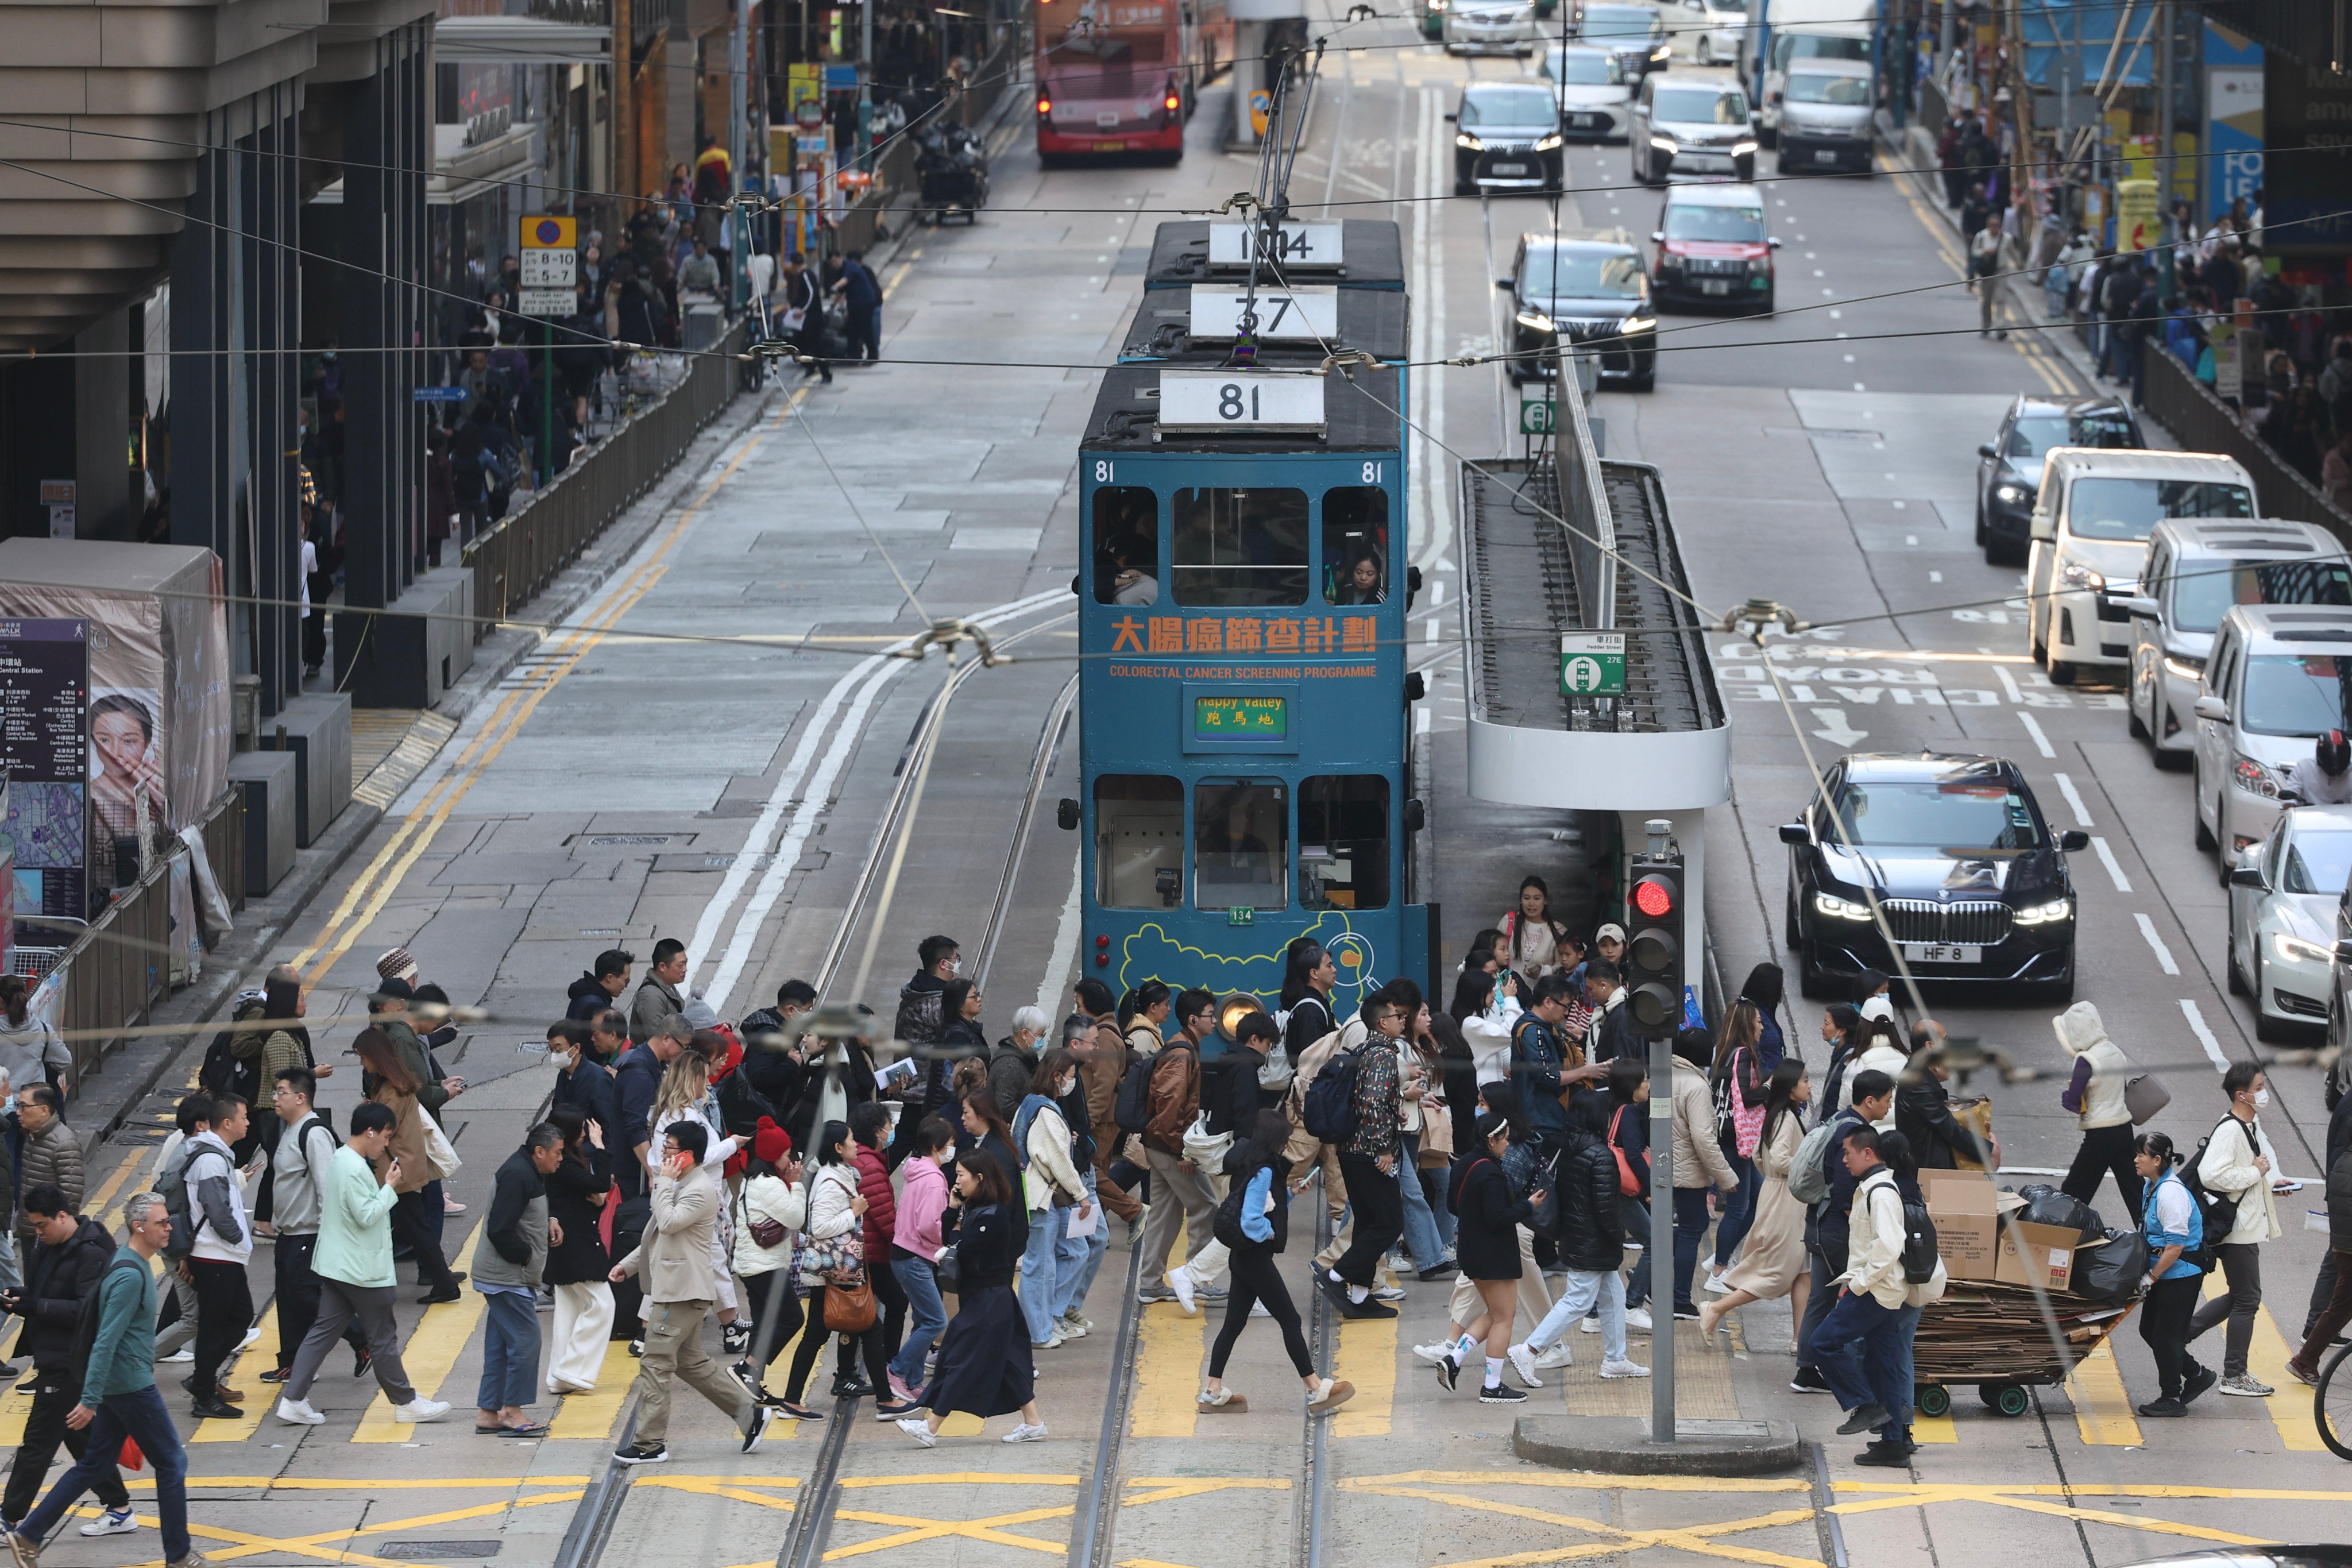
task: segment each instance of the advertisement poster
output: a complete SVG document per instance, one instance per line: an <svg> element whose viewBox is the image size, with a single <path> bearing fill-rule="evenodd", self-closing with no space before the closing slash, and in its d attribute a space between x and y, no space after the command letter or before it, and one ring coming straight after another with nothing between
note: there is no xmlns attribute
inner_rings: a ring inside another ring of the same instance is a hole
<svg viewBox="0 0 2352 1568"><path fill-rule="evenodd" d="M0 768L8 781L4 828L13 866L9 892L16 909L27 917L41 913L83 919L90 845L89 790L92 762L88 732L90 702L89 622L77 618L0 618Z"/></svg>
<svg viewBox="0 0 2352 1568"><path fill-rule="evenodd" d="M2252 204L2253 191L2263 184L2264 111L2264 50L2261 45L2209 21L2203 28L2207 159L2199 160L2205 169L2205 199L2198 216L2205 223L2241 196Z"/></svg>

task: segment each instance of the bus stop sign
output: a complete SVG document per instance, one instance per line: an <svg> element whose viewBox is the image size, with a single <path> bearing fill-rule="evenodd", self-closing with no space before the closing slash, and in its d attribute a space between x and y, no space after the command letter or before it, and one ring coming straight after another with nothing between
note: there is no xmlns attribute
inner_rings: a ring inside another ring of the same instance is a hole
<svg viewBox="0 0 2352 1568"><path fill-rule="evenodd" d="M1563 696L1622 696L1625 686L1625 636L1621 633L1588 633L1584 634L1562 634L1560 640L1560 691Z"/></svg>

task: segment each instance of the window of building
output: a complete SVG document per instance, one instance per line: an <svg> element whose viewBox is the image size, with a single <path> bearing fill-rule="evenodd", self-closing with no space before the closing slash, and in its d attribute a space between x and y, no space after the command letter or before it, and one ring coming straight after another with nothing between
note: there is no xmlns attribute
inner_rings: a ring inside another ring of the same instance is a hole
<svg viewBox="0 0 2352 1568"><path fill-rule="evenodd" d="M1097 903L1106 908L1175 908L1182 902L1183 789L1180 780L1165 775L1098 774L1094 786Z"/></svg>
<svg viewBox="0 0 2352 1568"><path fill-rule="evenodd" d="M1211 780L1197 784L1193 799L1195 905L1203 910L1244 908L1276 910L1286 907L1288 870L1288 815L1286 786L1278 781Z"/></svg>
<svg viewBox="0 0 2352 1568"><path fill-rule="evenodd" d="M1373 910L1390 904L1390 788L1388 780L1377 774L1316 776L1300 784L1298 872L1300 906L1308 909Z"/></svg>
<svg viewBox="0 0 2352 1568"><path fill-rule="evenodd" d="M1155 605L1160 590L1158 504L1155 491L1140 487L1105 487L1094 491L1092 534L1095 597L1097 603L1139 605Z"/></svg>
<svg viewBox="0 0 2352 1568"><path fill-rule="evenodd" d="M1387 491L1375 487L1349 487L1328 490L1323 498L1322 559L1324 598L1332 605L1370 605L1383 602L1390 585L1390 541Z"/></svg>
<svg viewBox="0 0 2352 1568"><path fill-rule="evenodd" d="M1180 489L1174 493L1172 566L1176 604L1191 606L1274 606L1304 605L1308 583L1308 505L1306 492L1294 489Z"/></svg>

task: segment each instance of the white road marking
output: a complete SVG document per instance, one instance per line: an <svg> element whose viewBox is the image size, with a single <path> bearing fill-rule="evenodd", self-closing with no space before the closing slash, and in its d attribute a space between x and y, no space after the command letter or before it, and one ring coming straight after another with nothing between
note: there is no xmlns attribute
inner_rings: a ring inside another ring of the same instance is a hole
<svg viewBox="0 0 2352 1568"><path fill-rule="evenodd" d="M2158 932L2150 917L2144 912L2135 911L2134 917L2144 939L2154 952L2163 973L2168 975L2177 976L2179 973L2178 964Z"/></svg>
<svg viewBox="0 0 2352 1568"><path fill-rule="evenodd" d="M2179 1005L2189 1027L2195 1035L2217 1070L2226 1071L2230 1064L2215 1035L2203 1018L2196 1002L2189 998L2181 998Z"/></svg>
<svg viewBox="0 0 2352 1568"><path fill-rule="evenodd" d="M2045 758L2055 759L2056 752L2031 713L2021 711L2018 714L2021 723L2042 756ZM2013 696L2015 689L2005 669L1996 664L1994 668L1997 675L2006 683L2010 684Z"/></svg>
<svg viewBox="0 0 2352 1568"><path fill-rule="evenodd" d="M2085 805L2071 777L2062 771L2053 775L2076 819L2078 827L2088 828L2093 825Z"/></svg>
<svg viewBox="0 0 2352 1568"><path fill-rule="evenodd" d="M1939 584L1944 580L1941 572L1931 570L1928 574L1928 579L1931 584Z"/></svg>
<svg viewBox="0 0 2352 1568"><path fill-rule="evenodd" d="M2090 842L2119 893L2132 892L2131 885L2105 837L2095 836Z"/></svg>
<svg viewBox="0 0 2352 1568"><path fill-rule="evenodd" d="M2004 667L1996 664L1995 671L2002 685L2010 702L2022 706L2022 694L2015 680ZM2030 730L2035 734L2045 756L2055 756L2044 742L2041 742L2038 726L2029 715L2021 715L2026 721Z"/></svg>

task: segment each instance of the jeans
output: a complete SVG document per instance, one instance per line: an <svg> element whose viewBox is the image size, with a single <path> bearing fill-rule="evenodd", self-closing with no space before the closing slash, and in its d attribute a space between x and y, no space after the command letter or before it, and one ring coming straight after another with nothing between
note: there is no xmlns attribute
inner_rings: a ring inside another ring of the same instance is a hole
<svg viewBox="0 0 2352 1568"><path fill-rule="evenodd" d="M923 1384L926 1362L932 1346L946 1326L947 1319L934 1264L915 1257L892 1257L890 1268L906 1296L909 1308L909 1321L904 1343L887 1371L912 1390Z"/></svg>
<svg viewBox="0 0 2352 1568"><path fill-rule="evenodd" d="M1717 1271L1728 1268L1738 1249L1753 1223L1759 1194L1759 1179L1753 1161L1734 1159L1730 1163L1740 1182L1738 1187L1727 1201L1717 1232L1714 1262Z"/></svg>
<svg viewBox="0 0 2352 1568"><path fill-rule="evenodd" d="M1811 1287L1804 1313L1796 1336L1797 1360L1800 1370L1810 1367L1819 1371L1811 1351L1813 1337L1825 1319L1837 1296L1830 1283L1842 1269L1819 1255L1809 1257ZM1843 1237L1839 1245L1843 1252Z"/></svg>
<svg viewBox="0 0 2352 1568"><path fill-rule="evenodd" d="M1641 1249L1635 1256L1626 1279L1625 1304L1628 1310L1643 1306L1650 1300L1653 1256L1650 1206L1643 1198L1620 1194L1620 1220L1630 1237L1639 1242Z"/></svg>
<svg viewBox="0 0 2352 1568"><path fill-rule="evenodd" d="M1425 1270L1437 1266L1444 1257L1444 1244L1418 1170L1418 1136L1410 1133L1400 1135L1397 1184L1401 1196L1402 1237L1406 1251L1416 1269Z"/></svg>
<svg viewBox="0 0 2352 1568"><path fill-rule="evenodd" d="M2224 1377L2246 1376L2251 1339L2262 1300L2258 1244L2223 1244L2215 1248L2229 1288L2226 1295L2199 1304L2190 1323L2189 1339L2195 1339L2226 1318L2228 1321L2222 1373Z"/></svg>
<svg viewBox="0 0 2352 1568"><path fill-rule="evenodd" d="M192 1258L190 1265L199 1305L192 1391L199 1402L215 1397L220 1378L255 1318L245 1263Z"/></svg>
<svg viewBox="0 0 2352 1568"><path fill-rule="evenodd" d="M1354 1211L1355 1238L1332 1268L1349 1284L1368 1287L1377 1284L1381 1261L1402 1233L1404 1202L1401 1186L1392 1175L1382 1172L1372 1157L1345 1152L1339 1156Z"/></svg>
<svg viewBox="0 0 2352 1568"><path fill-rule="evenodd" d="M46 1538L101 1474L113 1475L124 1437L135 1438L153 1472L163 1560L168 1563L184 1560L191 1552L185 1492L186 1452L157 1390L151 1384L105 1398L85 1432L87 1443L80 1456L18 1528L36 1542Z"/></svg>
<svg viewBox="0 0 2352 1568"><path fill-rule="evenodd" d="M1423 1184L1423 1201L1429 1204L1444 1251L1449 1257L1454 1253L1458 1225L1457 1217L1444 1201L1443 1183L1450 1172L1422 1173L1436 1178L1439 1189L1437 1198L1433 1200L1428 1197L1428 1183Z"/></svg>
<svg viewBox="0 0 2352 1568"><path fill-rule="evenodd" d="M2144 1215L2144 1186L2135 1163L2135 1130L2128 1122L2111 1127L2084 1130L2060 1191L2088 1205L2096 1197L2105 1175L2112 1171L2128 1218L2138 1221Z"/></svg>
<svg viewBox="0 0 2352 1568"><path fill-rule="evenodd" d="M1676 1310L1692 1311L1692 1288L1699 1249L1708 1224L1707 1195L1711 1188L1675 1188L1674 1241L1675 1245L1673 1305Z"/></svg>
<svg viewBox="0 0 2352 1568"><path fill-rule="evenodd" d="M24 1284L15 1237L5 1225L0 1225L0 1289L19 1289Z"/></svg>
<svg viewBox="0 0 2352 1568"><path fill-rule="evenodd" d="M1091 1169L1084 1173L1084 1184L1089 1201L1097 1204L1094 1228L1091 1235L1071 1238L1066 1219L1056 1250L1056 1299L1054 1304L1054 1316L1059 1318L1082 1308L1108 1247L1108 1215L1103 1211L1098 1197L1098 1174Z"/></svg>
<svg viewBox="0 0 2352 1568"><path fill-rule="evenodd" d="M2185 1378L2198 1367L2187 1351L2190 1321L2199 1301L2203 1275L2186 1275L2158 1280L2148 1290L2141 1310L2140 1335L2150 1350L2158 1372L2159 1397L2178 1399L2181 1394Z"/></svg>
<svg viewBox="0 0 2352 1568"><path fill-rule="evenodd" d="M79 1461L87 1448L88 1428L77 1431L66 1426L66 1417L78 1405L83 1384L79 1374L35 1371L32 1379L33 1397L0 1506L0 1516L11 1521L21 1520L36 1502L41 1483L61 1442L74 1460ZM110 1465L93 1477L92 1489L105 1507L118 1511L131 1505L117 1468Z"/></svg>
<svg viewBox="0 0 2352 1568"><path fill-rule="evenodd" d="M1629 1360L1626 1323L1626 1293L1622 1277L1615 1271L1600 1272L1571 1269L1565 1276L1562 1295L1524 1342L1531 1350L1543 1351L1560 1341L1576 1321L1597 1305L1601 1314L1604 1361L1620 1362Z"/></svg>
<svg viewBox="0 0 2352 1568"><path fill-rule="evenodd" d="M1029 1336L1034 1346L1044 1346L1053 1332L1054 1306L1058 1298L1056 1255L1068 1210L1049 1205L1045 1208L1029 1211L1027 1242L1019 1268L1020 1287L1018 1296Z"/></svg>
<svg viewBox="0 0 2352 1568"><path fill-rule="evenodd" d="M1888 1309L1866 1293L1848 1291L1837 1300L1811 1341L1811 1361L1830 1384L1843 1409L1851 1412L1874 1402L1887 1412L1887 1421L1876 1430L1888 1441L1899 1440L1911 1391L1905 1375L1910 1358L1903 1343L1906 1309Z"/></svg>
<svg viewBox="0 0 2352 1568"><path fill-rule="evenodd" d="M501 1289L483 1292L486 1303L486 1332L482 1368L476 1408L488 1412L534 1404L541 1337L534 1291Z"/></svg>

